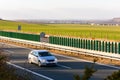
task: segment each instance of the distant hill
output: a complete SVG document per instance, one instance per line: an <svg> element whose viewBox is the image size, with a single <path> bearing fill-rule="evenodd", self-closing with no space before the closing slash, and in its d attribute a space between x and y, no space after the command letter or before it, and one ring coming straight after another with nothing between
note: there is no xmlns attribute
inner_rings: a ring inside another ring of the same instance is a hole
<svg viewBox="0 0 120 80"><path fill-rule="evenodd" d="M112 18L114 19L104 20L18 20L16 21L23 22L31 23L42 24L89 24L93 23L98 24L120 24L120 18Z"/></svg>

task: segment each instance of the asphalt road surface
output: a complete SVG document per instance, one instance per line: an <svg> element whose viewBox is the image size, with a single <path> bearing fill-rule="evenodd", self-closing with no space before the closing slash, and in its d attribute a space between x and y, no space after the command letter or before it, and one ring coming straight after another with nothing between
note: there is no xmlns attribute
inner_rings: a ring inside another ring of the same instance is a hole
<svg viewBox="0 0 120 80"><path fill-rule="evenodd" d="M1 48L3 48L4 52L9 55L10 63L18 67L18 68L22 68L27 69L26 71L22 70L19 70L18 73L22 74L23 71L23 73L28 72L27 74L30 73L30 78L31 76L33 80L74 80L74 77L72 77L76 74L81 75L79 76L83 75L84 70L85 66L90 66L94 63L92 62L86 61L84 60L71 57L60 55L56 54L58 53L53 53L53 56L54 54L57 58L58 60L58 64L57 66L47 67L48 66L40 67L36 66L38 65L33 64L29 64L27 60L28 53L33 49L30 49L16 46L15 45L11 45L0 43ZM93 76L92 76L90 80L104 80L105 77L109 75L115 71L116 71L120 68L118 68L111 66L101 64L97 64L96 62L95 67L96 70L97 68L97 72L95 72Z"/></svg>

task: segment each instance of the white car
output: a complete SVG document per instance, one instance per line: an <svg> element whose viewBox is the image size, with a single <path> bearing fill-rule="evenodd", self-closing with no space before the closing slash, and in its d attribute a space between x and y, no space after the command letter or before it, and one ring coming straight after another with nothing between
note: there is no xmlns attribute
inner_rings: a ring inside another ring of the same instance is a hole
<svg viewBox="0 0 120 80"><path fill-rule="evenodd" d="M39 65L37 66L48 65L56 65L57 63L57 58L51 54L51 53L46 50L32 50L28 55L28 62L30 63L34 63Z"/></svg>

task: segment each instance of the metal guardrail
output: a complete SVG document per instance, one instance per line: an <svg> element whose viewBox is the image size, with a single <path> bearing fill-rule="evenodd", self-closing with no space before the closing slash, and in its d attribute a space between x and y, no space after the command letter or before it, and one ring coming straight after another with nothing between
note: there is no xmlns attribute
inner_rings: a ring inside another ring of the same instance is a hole
<svg viewBox="0 0 120 80"><path fill-rule="evenodd" d="M32 45L38 47L45 47L46 48L59 50L66 51L73 53L75 53L87 55L99 57L107 58L116 60L120 60L120 54L110 53L103 52L91 50L82 49L78 48L71 47L63 46L52 44L40 42L37 42L25 40L12 38L0 36L0 39L4 40L8 40L13 42L25 44Z"/></svg>

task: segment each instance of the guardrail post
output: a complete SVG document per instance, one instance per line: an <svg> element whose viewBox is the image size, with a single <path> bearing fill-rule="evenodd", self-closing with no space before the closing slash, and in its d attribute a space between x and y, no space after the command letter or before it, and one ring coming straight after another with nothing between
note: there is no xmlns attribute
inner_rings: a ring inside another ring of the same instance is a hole
<svg viewBox="0 0 120 80"><path fill-rule="evenodd" d="M107 42L105 42L105 52L107 52Z"/></svg>
<svg viewBox="0 0 120 80"><path fill-rule="evenodd" d="M91 40L90 49L93 50L93 40Z"/></svg>
<svg viewBox="0 0 120 80"><path fill-rule="evenodd" d="M64 38L64 46L66 46L66 38Z"/></svg>
<svg viewBox="0 0 120 80"><path fill-rule="evenodd" d="M63 45L63 37L61 37L61 45Z"/></svg>
<svg viewBox="0 0 120 80"><path fill-rule="evenodd" d="M68 38L66 38L66 46L68 46Z"/></svg>
<svg viewBox="0 0 120 80"><path fill-rule="evenodd" d="M98 52L98 40L96 40L96 49Z"/></svg>
<svg viewBox="0 0 120 80"><path fill-rule="evenodd" d="M78 48L82 48L80 46L81 42L80 41L82 40L78 39Z"/></svg>
<svg viewBox="0 0 120 80"><path fill-rule="evenodd" d="M108 51L110 54L110 42L108 42Z"/></svg>
<svg viewBox="0 0 120 80"><path fill-rule="evenodd" d="M61 46L62 44L62 38L60 36L60 42L59 42Z"/></svg>
<svg viewBox="0 0 120 80"><path fill-rule="evenodd" d="M51 44L53 44L53 36L51 36Z"/></svg>
<svg viewBox="0 0 120 80"><path fill-rule="evenodd" d="M120 41L118 44L118 52L120 55Z"/></svg>
<svg viewBox="0 0 120 80"><path fill-rule="evenodd" d="M73 39L69 38L70 39L70 43L69 44L71 48L72 45L72 40Z"/></svg>
<svg viewBox="0 0 120 80"><path fill-rule="evenodd" d="M98 41L98 51L101 51L101 41Z"/></svg>
<svg viewBox="0 0 120 80"><path fill-rule="evenodd" d="M83 47L83 40L81 38L81 45L80 43L82 49Z"/></svg>
<svg viewBox="0 0 120 80"><path fill-rule="evenodd" d="M96 40L95 42L95 39L93 45L94 43L93 48L94 51L96 46L95 47Z"/></svg>
<svg viewBox="0 0 120 80"><path fill-rule="evenodd" d="M64 38L62 36L62 44L64 47Z"/></svg>
<svg viewBox="0 0 120 80"><path fill-rule="evenodd" d="M55 44L55 35L53 38L53 44Z"/></svg>
<svg viewBox="0 0 120 80"><path fill-rule="evenodd" d="M59 37L57 37L57 44L60 45L59 43L60 41Z"/></svg>
<svg viewBox="0 0 120 80"><path fill-rule="evenodd" d="M87 45L87 49L90 49L90 40L88 40Z"/></svg>
<svg viewBox="0 0 120 80"><path fill-rule="evenodd" d="M60 38L56 37L56 44L60 45L59 44L59 39Z"/></svg>
<svg viewBox="0 0 120 80"><path fill-rule="evenodd" d="M111 52L114 53L114 43L112 41L111 46Z"/></svg>
<svg viewBox="0 0 120 80"><path fill-rule="evenodd" d="M76 39L74 39L74 47L76 47Z"/></svg>
<svg viewBox="0 0 120 80"><path fill-rule="evenodd" d="M117 43L115 41L115 48L114 46L115 52L116 54L117 52Z"/></svg>
<svg viewBox="0 0 120 80"><path fill-rule="evenodd" d="M66 38L64 36L64 42L63 40L64 44L63 46L66 46Z"/></svg>
<svg viewBox="0 0 120 80"><path fill-rule="evenodd" d="M58 44L58 39L55 35L55 44Z"/></svg>
<svg viewBox="0 0 120 80"><path fill-rule="evenodd" d="M74 39L72 37L71 47L75 46L74 45Z"/></svg>
<svg viewBox="0 0 120 80"><path fill-rule="evenodd" d="M73 37L73 47L75 47L75 39Z"/></svg>
<svg viewBox="0 0 120 80"><path fill-rule="evenodd" d="M67 38L67 46L69 46L70 40L69 42L69 38Z"/></svg>
<svg viewBox="0 0 120 80"><path fill-rule="evenodd" d="M83 49L85 49L85 40L83 40Z"/></svg>
<svg viewBox="0 0 120 80"><path fill-rule="evenodd" d="M102 43L102 47L101 45L102 49L101 47L103 53L104 51L104 46L105 48L104 44L104 40Z"/></svg>
<svg viewBox="0 0 120 80"><path fill-rule="evenodd" d="M87 44L88 44L87 40L85 40L85 49L88 49Z"/></svg>
<svg viewBox="0 0 120 80"><path fill-rule="evenodd" d="M79 48L79 41L80 40L76 39L76 47Z"/></svg>
<svg viewBox="0 0 120 80"><path fill-rule="evenodd" d="M70 40L69 42L69 38L67 38L67 46L69 46Z"/></svg>

